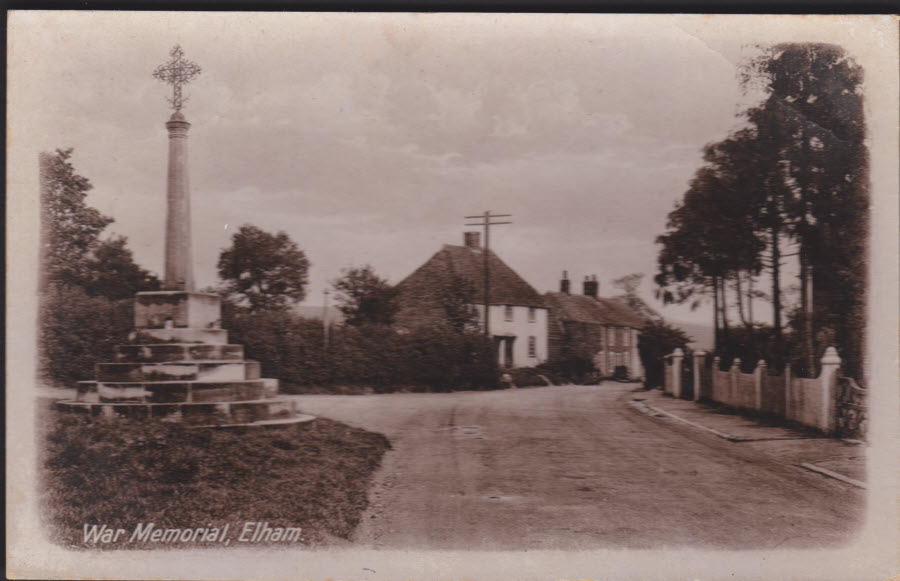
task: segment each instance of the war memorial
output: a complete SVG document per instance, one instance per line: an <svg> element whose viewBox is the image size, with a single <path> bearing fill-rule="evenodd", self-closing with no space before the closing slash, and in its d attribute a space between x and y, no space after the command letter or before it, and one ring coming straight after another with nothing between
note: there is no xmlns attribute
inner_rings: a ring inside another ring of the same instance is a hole
<svg viewBox="0 0 900 581"><path fill-rule="evenodd" d="M153 76L173 86L173 96L168 100L174 112L166 123L169 138L168 161L164 291L137 292L134 302L134 330L129 334L128 343L115 347L115 361L97 364L95 380L79 382L76 399L57 402L61 410L114 417L150 418L202 426L265 425L310 421L313 417L297 413L294 400L279 395L278 379L262 378L259 362L245 359L243 345L228 344L228 331L221 328L221 307L219 295L195 291L192 270L188 137L190 125L181 111L184 103L183 86L201 73L200 66L184 58L182 49L176 45L170 53L171 61L157 68Z"/></svg>

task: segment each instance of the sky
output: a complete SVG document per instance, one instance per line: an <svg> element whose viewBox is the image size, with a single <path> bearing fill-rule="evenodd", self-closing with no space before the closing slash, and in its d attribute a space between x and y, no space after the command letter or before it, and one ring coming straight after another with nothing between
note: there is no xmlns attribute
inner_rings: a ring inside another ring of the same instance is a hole
<svg viewBox="0 0 900 581"><path fill-rule="evenodd" d="M169 87L150 76L176 42L204 72L186 88L184 114L190 123L190 171L195 279L199 288L216 282L216 258L242 223L289 234L311 261L306 304L321 304L323 290L348 267L368 264L392 282L399 282L446 244L462 244L465 216L489 211L512 215L512 223L491 230L492 249L540 292L557 290L561 271L567 270L578 290L584 275L597 275L602 296L617 294L610 281L633 272L645 273L641 295L667 318L709 324L712 308L664 307L653 298L657 248L654 241L700 163L703 145L723 138L742 123L739 114L756 97L743 94L736 71L760 41L818 40L822 27L751 26L726 16L665 18L588 15L227 14L107 13L43 14L42 33L10 47L10 60L21 63L12 97L37 151L74 147L73 165L95 185L87 202L115 219L107 232L125 235L138 263L156 273L162 273Z"/></svg>

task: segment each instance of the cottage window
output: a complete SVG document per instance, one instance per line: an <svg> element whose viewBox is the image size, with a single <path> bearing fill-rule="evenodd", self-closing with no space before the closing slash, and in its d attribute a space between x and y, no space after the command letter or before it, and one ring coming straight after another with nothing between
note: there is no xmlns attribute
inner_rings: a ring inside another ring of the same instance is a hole
<svg viewBox="0 0 900 581"><path fill-rule="evenodd" d="M528 319L529 323L533 323L536 322L536 308L534 307L529 307L528 314Z"/></svg>
<svg viewBox="0 0 900 581"><path fill-rule="evenodd" d="M513 321L513 307L509 305L506 305L504 311L505 321L509 322Z"/></svg>
<svg viewBox="0 0 900 581"><path fill-rule="evenodd" d="M536 358L536 336L528 336L528 357L532 358Z"/></svg>

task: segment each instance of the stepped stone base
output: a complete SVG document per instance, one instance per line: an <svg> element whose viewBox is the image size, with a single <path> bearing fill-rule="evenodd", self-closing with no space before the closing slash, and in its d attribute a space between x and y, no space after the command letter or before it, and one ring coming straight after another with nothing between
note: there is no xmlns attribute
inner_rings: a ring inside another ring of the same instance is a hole
<svg viewBox="0 0 900 581"><path fill-rule="evenodd" d="M243 346L228 344L227 331L220 329L220 303L217 295L177 291L137 293L135 301L135 328L129 337L130 344L115 346L115 361L97 364L94 380L79 382L76 399L56 402L58 409L95 416L139 418L188 423L195 426L279 425L309 421L313 417L299 414L293 399L280 396L277 379L262 378L259 362L245 359Z"/></svg>

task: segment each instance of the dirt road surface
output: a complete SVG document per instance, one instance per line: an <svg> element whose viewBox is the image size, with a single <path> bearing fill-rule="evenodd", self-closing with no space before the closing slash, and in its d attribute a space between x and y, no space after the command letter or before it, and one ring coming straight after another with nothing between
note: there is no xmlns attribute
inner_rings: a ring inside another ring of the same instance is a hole
<svg viewBox="0 0 900 581"><path fill-rule="evenodd" d="M370 506L358 529L355 542L377 548L444 549L557 549L700 547L730 549L760 549L838 546L851 541L862 519L865 492L785 463L778 449L793 445L790 440L760 446L726 441L696 429L641 413L628 403L639 395L634 384L605 383L599 386L572 386L442 394L396 394L361 396L298 395L301 410L385 434L393 442L370 492Z"/></svg>

